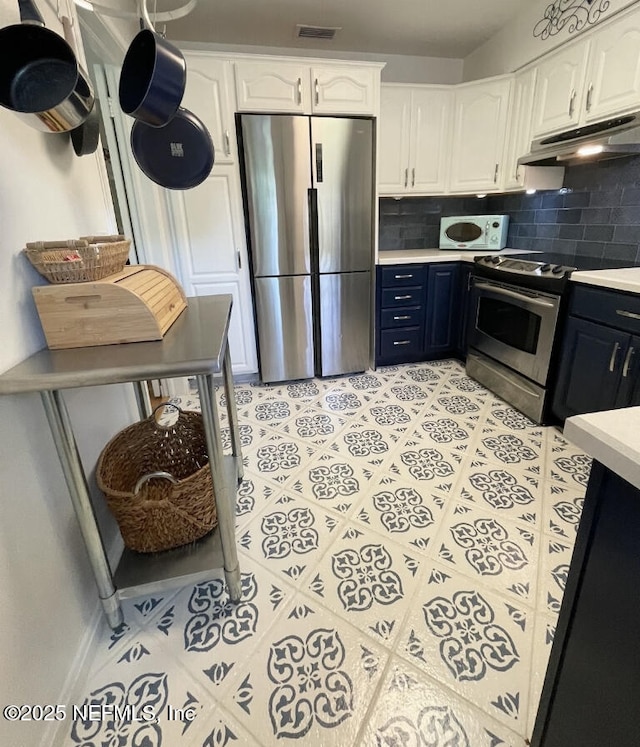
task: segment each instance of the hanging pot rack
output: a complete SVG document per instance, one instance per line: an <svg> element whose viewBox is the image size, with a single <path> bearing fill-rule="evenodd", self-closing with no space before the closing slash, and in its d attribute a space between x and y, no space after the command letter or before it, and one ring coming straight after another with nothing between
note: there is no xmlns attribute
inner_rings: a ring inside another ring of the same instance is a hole
<svg viewBox="0 0 640 747"><path fill-rule="evenodd" d="M128 11L117 9L103 5L92 0L74 0L75 4L81 8L111 17L139 19L139 10ZM197 5L198 0L188 0L186 3L173 10L160 12L153 14L154 23L164 23L182 18L192 12Z"/></svg>

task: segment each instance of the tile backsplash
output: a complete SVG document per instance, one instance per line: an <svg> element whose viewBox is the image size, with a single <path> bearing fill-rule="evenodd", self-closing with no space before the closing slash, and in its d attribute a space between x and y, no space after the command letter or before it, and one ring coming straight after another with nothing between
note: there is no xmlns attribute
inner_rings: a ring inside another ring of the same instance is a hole
<svg viewBox="0 0 640 747"><path fill-rule="evenodd" d="M508 244L510 248L604 257L627 260L632 264L640 264L640 156L599 162L566 169L563 191L537 192L533 195L519 194L491 195L483 198L469 197L438 197L380 198L380 250L434 248L438 246L440 217L450 215L507 213L510 217Z"/></svg>

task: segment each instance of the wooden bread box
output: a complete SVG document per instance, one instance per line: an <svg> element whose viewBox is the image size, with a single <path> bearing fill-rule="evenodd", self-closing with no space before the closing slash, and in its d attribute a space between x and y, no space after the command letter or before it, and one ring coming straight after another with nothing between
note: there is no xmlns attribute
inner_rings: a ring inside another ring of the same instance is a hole
<svg viewBox="0 0 640 747"><path fill-rule="evenodd" d="M36 286L32 291L49 349L58 349L155 340L160 340L187 306L186 297L177 280L169 273L159 267L148 265L132 265L120 272L97 281Z"/></svg>

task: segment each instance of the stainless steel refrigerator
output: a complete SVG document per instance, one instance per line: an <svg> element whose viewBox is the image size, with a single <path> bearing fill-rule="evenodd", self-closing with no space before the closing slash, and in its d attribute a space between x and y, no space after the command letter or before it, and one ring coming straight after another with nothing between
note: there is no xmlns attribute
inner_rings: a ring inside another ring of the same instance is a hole
<svg viewBox="0 0 640 747"><path fill-rule="evenodd" d="M370 361L374 186L373 181L373 122L367 119L250 114L240 116L243 159L243 183L252 272L261 379L270 382L334 375L366 370Z"/></svg>

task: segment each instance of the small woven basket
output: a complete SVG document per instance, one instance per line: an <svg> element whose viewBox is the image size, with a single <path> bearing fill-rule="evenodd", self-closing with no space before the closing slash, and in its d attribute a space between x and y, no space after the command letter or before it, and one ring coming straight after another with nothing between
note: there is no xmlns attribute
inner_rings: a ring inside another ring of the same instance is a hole
<svg viewBox="0 0 640 747"><path fill-rule="evenodd" d="M104 237L108 239L118 238L120 240L89 243L87 239L52 242L36 242L28 244L23 251L36 270L51 283L68 283L96 281L121 271L124 267L128 258L131 241L122 237ZM95 240L99 237L86 237Z"/></svg>
<svg viewBox="0 0 640 747"><path fill-rule="evenodd" d="M201 413L182 410L174 405L169 405L178 411L177 421L170 425L161 425L155 420L157 410L168 405L159 405L147 419L132 425L119 432L103 449L97 465L97 484L105 495L108 505L118 524L126 547L142 553L158 552L185 545L203 537L217 526L217 513Z"/></svg>

